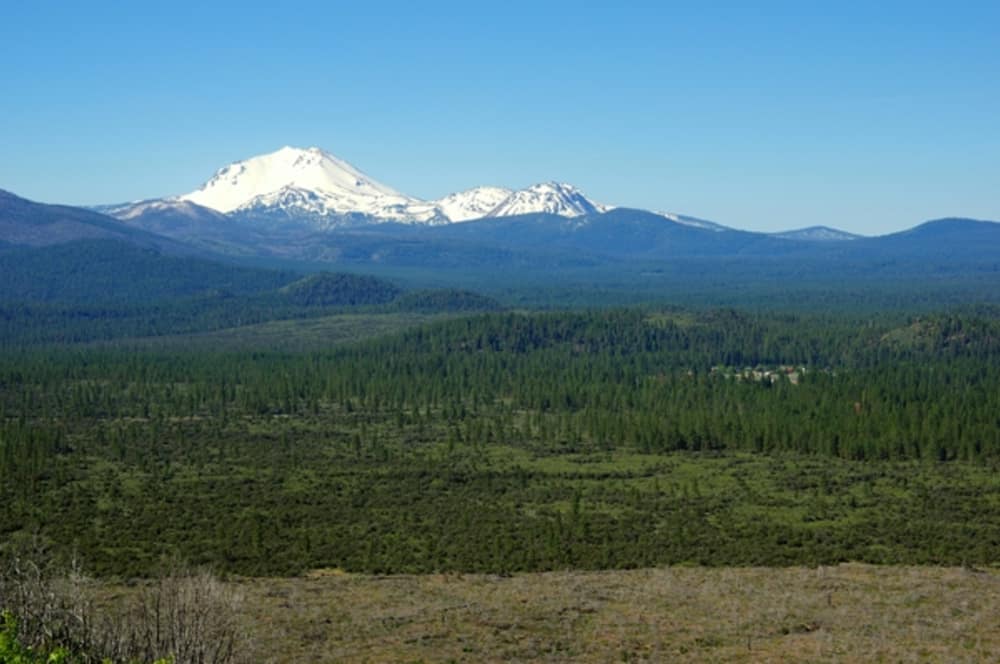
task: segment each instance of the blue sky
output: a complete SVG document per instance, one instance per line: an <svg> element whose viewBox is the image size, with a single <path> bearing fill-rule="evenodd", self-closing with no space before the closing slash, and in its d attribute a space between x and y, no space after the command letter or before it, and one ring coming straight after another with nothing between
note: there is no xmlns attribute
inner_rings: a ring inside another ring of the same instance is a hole
<svg viewBox="0 0 1000 664"><path fill-rule="evenodd" d="M432 198L482 183L518 187L545 180L569 181L600 202L687 213L741 228L772 231L821 223L869 235L899 230L931 218L954 215L1000 220L1000 3L628 3L624 8L575 2L436 3L186 3L57 3L7 3L0 24L0 187L39 201L91 204L189 192L229 162L289 145L323 147L384 182L413 196Z"/></svg>

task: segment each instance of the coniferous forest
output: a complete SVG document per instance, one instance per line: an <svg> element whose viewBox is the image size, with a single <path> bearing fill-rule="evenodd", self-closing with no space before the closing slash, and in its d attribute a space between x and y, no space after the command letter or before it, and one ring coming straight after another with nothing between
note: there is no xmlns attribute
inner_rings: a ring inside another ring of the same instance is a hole
<svg viewBox="0 0 1000 664"><path fill-rule="evenodd" d="M947 565L995 563L1000 539L1000 320L990 308L948 314L802 315L717 309L642 308L449 314L399 326L398 332L368 336L363 322L350 343L312 343L299 350L153 341L53 344L20 329L0 359L0 542L41 541L58 556L81 556L98 574L125 577L151 575L166 558L248 575L287 575L325 566L370 573L630 568L679 563L718 566L830 564L845 561ZM296 297L344 300L334 286L307 282ZM457 297L406 296L425 310Z"/></svg>

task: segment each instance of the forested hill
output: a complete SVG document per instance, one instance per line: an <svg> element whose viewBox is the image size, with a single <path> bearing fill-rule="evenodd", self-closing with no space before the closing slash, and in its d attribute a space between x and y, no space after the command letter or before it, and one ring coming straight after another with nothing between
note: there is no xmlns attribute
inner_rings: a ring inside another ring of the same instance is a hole
<svg viewBox="0 0 1000 664"><path fill-rule="evenodd" d="M288 301L301 306L341 306L386 304L396 298L403 291L392 283L370 276L349 274L319 273L304 278L281 288L279 292Z"/></svg>
<svg viewBox="0 0 1000 664"><path fill-rule="evenodd" d="M297 278L294 272L247 268L201 258L167 255L154 248L147 248L116 240L87 240L36 248L10 247L0 251L0 302L68 302L114 304L150 303L172 298L214 293L245 295L276 289Z"/></svg>
<svg viewBox="0 0 1000 664"><path fill-rule="evenodd" d="M77 207L45 204L27 200L7 191L0 190L0 239L11 245L32 246L48 246L83 240L115 240L145 247L153 247L179 254L199 253L187 244L164 236L127 226L118 220L95 211Z"/></svg>
<svg viewBox="0 0 1000 664"><path fill-rule="evenodd" d="M341 327L362 335L411 323L414 316L501 309L496 300L467 291L451 289L407 291L397 282L360 274L323 272L306 276L287 271L243 267L197 258L164 255L155 250L118 242L94 240L37 248L0 248L0 348L83 343L138 338L172 337L230 329L238 337L240 328L279 321L305 321L361 313L382 318L373 319L368 331L355 320L329 321L334 340L342 337ZM321 333L309 344L323 343Z"/></svg>

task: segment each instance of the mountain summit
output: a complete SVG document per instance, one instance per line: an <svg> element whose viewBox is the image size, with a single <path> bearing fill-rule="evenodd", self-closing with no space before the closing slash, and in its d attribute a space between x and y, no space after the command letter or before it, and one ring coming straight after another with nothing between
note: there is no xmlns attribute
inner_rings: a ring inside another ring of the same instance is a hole
<svg viewBox="0 0 1000 664"><path fill-rule="evenodd" d="M199 189L166 201L192 203L230 216L274 223L293 221L326 230L340 226L384 222L438 224L501 216L511 216L541 212L573 217L607 209L587 198L571 185L554 183L539 184L517 191L491 186L478 187L430 201L409 196L375 180L350 164L319 148L284 147L274 152L233 163L221 169ZM117 216L129 214L130 206L107 207Z"/></svg>
<svg viewBox="0 0 1000 664"><path fill-rule="evenodd" d="M597 212L606 211L606 207L593 202L571 185L562 183L551 182L534 185L512 193L485 216L494 217L512 216L542 212L567 217L576 217Z"/></svg>
<svg viewBox="0 0 1000 664"><path fill-rule="evenodd" d="M257 213L273 210L283 212L286 216L337 217L345 215L361 215L380 220L419 222L446 221L435 206L405 195L371 178L348 163L318 148L302 149L285 147L275 152L233 163L221 169L200 188L178 198L224 213Z"/></svg>

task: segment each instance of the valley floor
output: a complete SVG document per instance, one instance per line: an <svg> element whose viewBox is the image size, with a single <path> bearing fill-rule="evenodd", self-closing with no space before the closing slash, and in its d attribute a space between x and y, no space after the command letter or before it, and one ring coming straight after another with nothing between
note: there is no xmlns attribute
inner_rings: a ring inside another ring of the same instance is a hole
<svg viewBox="0 0 1000 664"><path fill-rule="evenodd" d="M723 568L677 567L623 571L522 574L506 577L481 575L365 576L324 569L300 578L235 580L245 594L245 609L256 637L255 660L273 662L482 662L517 661L572 662L759 662L905 662L912 661L975 662L997 661L1000 645L1000 571L931 567L888 567L846 564L819 568Z"/></svg>

